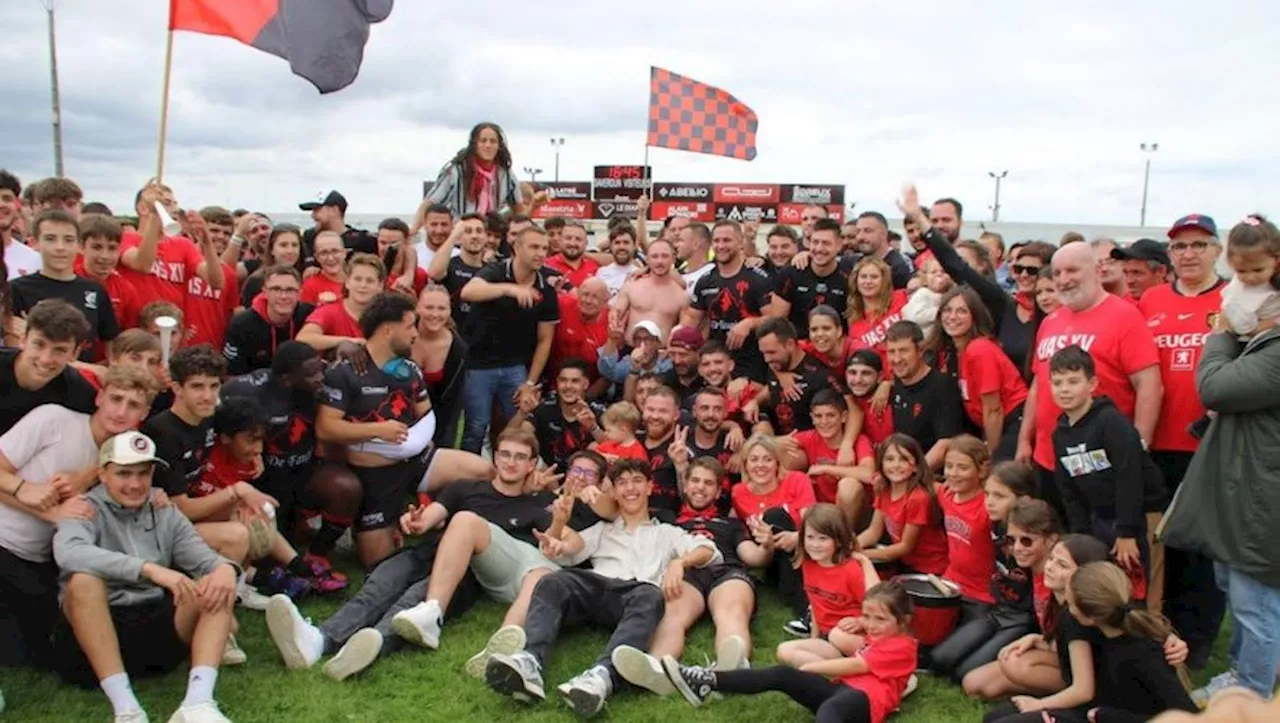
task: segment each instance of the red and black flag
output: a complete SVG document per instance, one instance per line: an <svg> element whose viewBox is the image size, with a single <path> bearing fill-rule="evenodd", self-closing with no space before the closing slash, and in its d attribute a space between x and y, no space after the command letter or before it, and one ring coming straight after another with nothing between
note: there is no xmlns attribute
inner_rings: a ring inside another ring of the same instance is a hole
<svg viewBox="0 0 1280 723"><path fill-rule="evenodd" d="M229 37L288 61L294 73L308 80L322 93L337 91L353 83L359 71L371 24L382 21L391 11L394 0L170 0L170 30L183 30Z"/></svg>
<svg viewBox="0 0 1280 723"><path fill-rule="evenodd" d="M656 67L651 67L648 137L647 145L752 160L756 155L756 138L758 119L755 112L726 91Z"/></svg>

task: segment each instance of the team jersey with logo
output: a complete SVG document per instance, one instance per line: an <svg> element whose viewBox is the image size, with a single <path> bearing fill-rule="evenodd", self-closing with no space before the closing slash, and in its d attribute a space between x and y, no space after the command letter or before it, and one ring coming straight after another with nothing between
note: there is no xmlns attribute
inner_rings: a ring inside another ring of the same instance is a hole
<svg viewBox="0 0 1280 723"><path fill-rule="evenodd" d="M796 431L812 429L813 425L810 413L810 406L814 397L822 390L833 388L838 390L840 386L826 365L806 353L797 365L789 371L794 376L794 385L801 396L798 400L790 401L784 398L782 386L776 375L771 369L768 376L768 384L770 391L770 402L767 410L773 423L775 433L783 435Z"/></svg>
<svg viewBox="0 0 1280 723"><path fill-rule="evenodd" d="M254 398L266 413L267 421L263 452L264 465L268 473L276 471L291 472L309 466L315 455L316 442L315 427L316 399L300 396L274 381L271 370L262 369L233 379L222 386L221 395L223 400L248 397Z"/></svg>
<svg viewBox="0 0 1280 723"><path fill-rule="evenodd" d="M341 361L325 372L322 396L323 404L342 411L345 419L355 422L399 421L410 426L417 421L416 404L428 400L427 385L419 367L412 361L402 359L396 373L392 374L375 367L367 369L365 374L358 374L349 361Z"/></svg>
<svg viewBox="0 0 1280 723"><path fill-rule="evenodd" d="M1150 448L1159 451L1195 452L1197 441L1188 431L1188 426L1204 414L1196 383L1196 370L1204 343L1221 309L1221 295L1224 283L1220 282L1211 289L1196 296L1186 296L1175 290L1172 283L1148 289L1139 301L1138 307L1154 337L1159 356L1164 391L1160 414Z"/></svg>
<svg viewBox="0 0 1280 723"><path fill-rule="evenodd" d="M708 318L710 338L724 341L734 326L745 319L760 317L769 302L774 285L764 271L744 266L732 277L723 277L717 270L703 276L695 286L692 307L704 312ZM735 375L763 381L765 377L765 366L754 334L749 334L740 348L730 352L735 361Z"/></svg>

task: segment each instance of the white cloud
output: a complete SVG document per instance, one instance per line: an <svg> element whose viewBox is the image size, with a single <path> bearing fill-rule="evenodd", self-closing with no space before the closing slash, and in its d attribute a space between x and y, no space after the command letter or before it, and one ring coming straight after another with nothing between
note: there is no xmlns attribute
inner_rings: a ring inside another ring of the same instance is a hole
<svg viewBox="0 0 1280 723"><path fill-rule="evenodd" d="M654 149L650 157L658 180L843 182L860 207L889 210L901 181L916 178L925 196L953 195L966 202L969 218L985 218L993 189L987 170L1009 170L1000 199L1005 220L1136 223L1142 180L1141 140L1161 143L1153 159L1149 218L1159 223L1193 209L1216 214L1224 223L1265 205L1280 192L1280 141L1274 131L1280 103L1271 91L1280 60L1275 9L1265 0L1204 4L1190 1L1062 4L990 2L979 5L926 0L910 4L801 2L779 4L654 0L632 8L594 3L512 4L486 0L399 3L388 20L374 28L361 76L351 88L321 98L282 61L227 39L184 33L177 35L166 176L187 204L220 203L286 211L321 188L340 187L358 212L410 212L421 186L463 143L470 124L494 119L507 130L517 166L553 168L549 136L565 136L560 177L587 178L592 165L641 161L649 64L727 88L760 115L759 157L750 163ZM126 209L137 185L153 173L166 4L142 0L61 0L58 19L67 169L91 197ZM12 73L0 111L0 162L30 182L51 172L44 16L36 2L6 7L7 32L0 59Z"/></svg>

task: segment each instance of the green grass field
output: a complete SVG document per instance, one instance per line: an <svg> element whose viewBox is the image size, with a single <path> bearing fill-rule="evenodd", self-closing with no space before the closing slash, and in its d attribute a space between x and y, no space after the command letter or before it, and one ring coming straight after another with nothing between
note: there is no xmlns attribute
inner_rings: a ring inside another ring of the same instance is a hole
<svg viewBox="0 0 1280 723"><path fill-rule="evenodd" d="M589 666L607 638L600 630L567 630L552 658L546 678L548 702L528 708L501 697L462 672L462 666L500 623L502 606L485 601L445 629L439 651L403 650L341 684L322 676L319 665L308 671L286 671L270 639L262 613L242 609L237 612L242 629L239 639L249 658L247 665L222 669L216 693L223 712L236 723L422 721L508 721L512 723L577 720L555 697L554 687ZM644 723L661 720L770 722L808 719L805 710L780 694L724 698L694 710L680 698L661 699L646 692L627 690L613 696L600 719ZM0 669L0 687L8 703L0 719L30 723L111 720L111 709L101 692L76 690L48 674ZM918 690L906 700L895 720L901 723L955 723L980 720L985 706L966 698L955 685L923 675ZM135 691L153 721L165 721L184 696L186 669L161 678L135 681ZM778 599L766 590L754 625L756 666L771 664L775 645L788 637L780 630L787 613ZM691 631L685 660L699 663L713 651L711 624L704 620ZM317 623L337 607L339 600L315 600L301 606ZM1225 631L1209 669L1196 677L1197 684L1224 668Z"/></svg>

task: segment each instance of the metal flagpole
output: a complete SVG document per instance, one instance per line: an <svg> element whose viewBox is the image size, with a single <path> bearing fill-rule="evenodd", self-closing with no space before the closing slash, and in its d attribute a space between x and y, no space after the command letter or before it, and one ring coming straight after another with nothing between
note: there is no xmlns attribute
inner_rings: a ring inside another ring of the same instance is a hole
<svg viewBox="0 0 1280 723"><path fill-rule="evenodd" d="M155 179L157 183L161 182L163 173L167 130L167 118L169 106L169 95L174 33L172 27L172 7L170 13L170 22L168 23L162 85L163 85Z"/></svg>
<svg viewBox="0 0 1280 723"><path fill-rule="evenodd" d="M55 168L54 175L61 178L64 174L63 145L62 140L59 85L57 66L55 20L55 0L43 0L43 4L47 12L51 79L52 123Z"/></svg>

